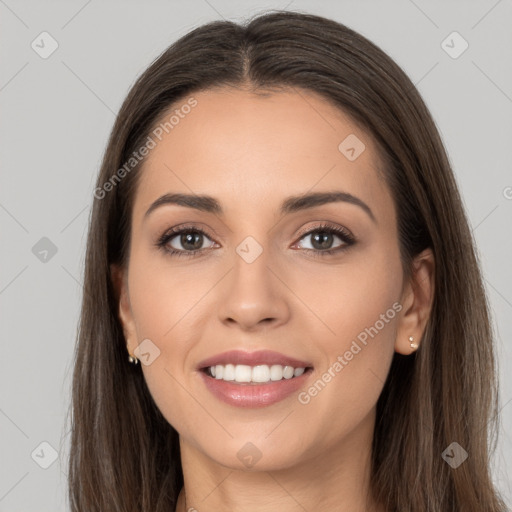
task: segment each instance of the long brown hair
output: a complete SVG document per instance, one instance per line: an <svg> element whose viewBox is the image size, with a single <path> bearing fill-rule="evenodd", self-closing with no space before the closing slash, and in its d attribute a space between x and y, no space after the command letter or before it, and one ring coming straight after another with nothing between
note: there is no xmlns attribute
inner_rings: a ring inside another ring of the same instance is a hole
<svg viewBox="0 0 512 512"><path fill-rule="evenodd" d="M88 233L83 298L73 378L69 472L69 498L72 511L89 512L168 512L174 509L183 481L177 431L162 417L149 392L139 366L128 364L126 345L119 319L116 293L109 264L127 265L130 237L130 217L141 163L118 172L144 144L156 123L171 106L185 101L195 92L217 86L248 87L255 91L286 89L314 91L346 113L373 137L385 164L384 175L395 202L404 275L410 275L412 258L429 246L433 251L436 264L434 305L418 353L408 357L396 354L378 404L373 446L371 490L375 499L390 511L429 511L500 512L506 509L492 483L490 473L490 454L495 445L498 394L488 306L473 240L447 155L433 120L414 85L395 62L366 38L341 24L319 16L275 10L255 17L242 25L227 21L212 22L194 29L165 50L136 81L125 100L114 125L97 180ZM455 440L470 456L455 470L442 458L443 451Z"/></svg>

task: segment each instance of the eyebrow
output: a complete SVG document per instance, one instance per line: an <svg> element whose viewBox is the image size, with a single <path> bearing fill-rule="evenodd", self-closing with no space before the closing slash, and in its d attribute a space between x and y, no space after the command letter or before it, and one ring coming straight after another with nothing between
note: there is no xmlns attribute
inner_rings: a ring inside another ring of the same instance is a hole
<svg viewBox="0 0 512 512"><path fill-rule="evenodd" d="M340 191L332 192L320 192L288 197L283 202L280 209L281 216L285 215L330 203L340 202L344 202L358 206L369 216L374 223L378 223L370 207L363 201L357 197L349 193ZM144 216L145 219L156 209L161 206L171 204L190 208L222 216L224 212L218 200L211 196L205 195L194 195L179 193L169 193L160 197L151 204Z"/></svg>

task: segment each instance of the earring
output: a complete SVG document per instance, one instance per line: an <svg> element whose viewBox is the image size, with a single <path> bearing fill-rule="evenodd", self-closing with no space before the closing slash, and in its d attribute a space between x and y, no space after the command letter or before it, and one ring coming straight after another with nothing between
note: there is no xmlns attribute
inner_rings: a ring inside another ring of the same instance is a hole
<svg viewBox="0 0 512 512"><path fill-rule="evenodd" d="M136 357L129 354L128 358L129 362L136 365L140 361Z"/></svg>
<svg viewBox="0 0 512 512"><path fill-rule="evenodd" d="M415 350L418 348L418 344L414 343L413 344L414 339L413 336L409 336L410 347Z"/></svg>

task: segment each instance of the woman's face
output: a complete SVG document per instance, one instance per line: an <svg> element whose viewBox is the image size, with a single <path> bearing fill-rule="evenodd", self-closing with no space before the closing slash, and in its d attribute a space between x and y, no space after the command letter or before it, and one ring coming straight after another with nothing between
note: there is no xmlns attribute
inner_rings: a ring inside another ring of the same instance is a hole
<svg viewBox="0 0 512 512"><path fill-rule="evenodd" d="M181 109L187 98L172 108L178 112L166 129L155 129L150 136L155 144L148 154L134 201L129 262L119 310L130 352L138 355L147 385L160 411L179 433L182 442L207 459L232 468L283 468L348 449L359 449L371 439L376 403L386 378L394 351L410 353L408 337L413 320L406 321L412 295L404 282L397 238L396 213L390 192L379 174L375 143L345 115L312 92L283 92L264 96L231 89L216 89L194 94L195 106ZM167 194L187 195L189 205L156 200ZM219 355L215 378L205 373L206 360ZM238 354L222 355L227 352L274 351L245 360ZM326 193L338 194L338 200L321 200ZM183 234L169 234L170 228L189 229ZM266 384L242 381L270 379ZM170 121L170 111L161 122Z"/></svg>

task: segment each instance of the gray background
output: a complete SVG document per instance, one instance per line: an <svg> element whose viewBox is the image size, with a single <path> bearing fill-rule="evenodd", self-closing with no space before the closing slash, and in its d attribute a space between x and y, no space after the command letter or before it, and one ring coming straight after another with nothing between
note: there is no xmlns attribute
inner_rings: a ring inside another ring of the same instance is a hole
<svg viewBox="0 0 512 512"><path fill-rule="evenodd" d="M375 42L402 66L421 91L440 129L458 179L480 255L496 331L500 366L502 430L494 463L495 482L512 504L512 382L511 369L512 247L510 223L512 215L512 1L345 1L316 3L298 0L229 2L224 0L162 1L28 1L0 0L1 73L0 80L2 164L1 168L0 217L3 238L0 265L0 299L2 326L0 388L0 511L53 512L66 510L66 465L69 448L66 416L70 395L72 360L80 302L86 232L94 181L117 110L135 79L165 47L197 25L219 18L239 20L264 9L285 8L325 15L352 27ZM442 49L441 42L455 30L470 44L464 53L454 60ZM42 31L48 31L60 46L45 60L30 47ZM46 236L58 250L41 261L47 241L39 241ZM51 448L41 442L48 442L59 456L46 470L39 466L52 462Z"/></svg>

